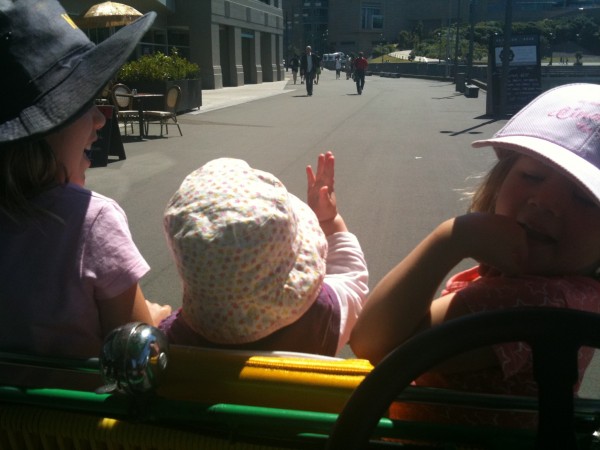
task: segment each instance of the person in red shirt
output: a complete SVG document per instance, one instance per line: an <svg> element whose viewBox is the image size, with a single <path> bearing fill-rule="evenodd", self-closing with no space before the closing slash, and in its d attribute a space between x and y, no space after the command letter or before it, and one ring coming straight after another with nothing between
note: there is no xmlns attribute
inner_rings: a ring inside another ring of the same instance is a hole
<svg viewBox="0 0 600 450"><path fill-rule="evenodd" d="M364 88L365 82L365 73L368 66L368 61L363 57L363 52L359 52L359 56L355 59L354 64L354 81L355 79L358 94L361 95Z"/></svg>

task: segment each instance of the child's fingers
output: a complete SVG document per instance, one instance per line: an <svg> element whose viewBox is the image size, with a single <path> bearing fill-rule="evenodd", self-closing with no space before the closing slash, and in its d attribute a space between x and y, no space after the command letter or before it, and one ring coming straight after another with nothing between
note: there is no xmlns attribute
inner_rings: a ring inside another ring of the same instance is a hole
<svg viewBox="0 0 600 450"><path fill-rule="evenodd" d="M172 307L169 305L163 305L146 300L146 303L154 324L154 325L158 325L161 321L169 316L172 312Z"/></svg>
<svg viewBox="0 0 600 450"><path fill-rule="evenodd" d="M308 185L311 186L315 184L316 178L312 168L309 164L306 168L307 180Z"/></svg>
<svg viewBox="0 0 600 450"><path fill-rule="evenodd" d="M323 154L319 154L318 157L317 168L317 172L316 176L317 178L321 178L322 177L325 170L325 155Z"/></svg>
<svg viewBox="0 0 600 450"><path fill-rule="evenodd" d="M331 152L327 152L325 156L325 164L323 176L330 188L330 192L334 190L335 158Z"/></svg>

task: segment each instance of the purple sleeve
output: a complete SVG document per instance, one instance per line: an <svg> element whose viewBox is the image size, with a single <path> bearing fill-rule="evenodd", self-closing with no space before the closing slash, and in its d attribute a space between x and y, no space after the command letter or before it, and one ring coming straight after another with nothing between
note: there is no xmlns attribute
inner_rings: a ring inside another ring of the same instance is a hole
<svg viewBox="0 0 600 450"><path fill-rule="evenodd" d="M134 243L129 229L126 216L122 209L114 201L109 201L100 207L97 214L89 218L86 224L87 234L84 241L82 260L82 273L85 278L92 281L94 288L94 297L101 300L115 297L138 282L150 269Z"/></svg>

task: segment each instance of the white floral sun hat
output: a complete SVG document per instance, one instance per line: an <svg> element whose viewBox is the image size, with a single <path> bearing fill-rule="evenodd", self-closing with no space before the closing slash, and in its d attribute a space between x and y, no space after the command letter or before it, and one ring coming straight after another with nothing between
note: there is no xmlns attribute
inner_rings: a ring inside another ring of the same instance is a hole
<svg viewBox="0 0 600 450"><path fill-rule="evenodd" d="M164 218L165 231L183 283L183 318L192 329L210 341L221 344L239 344L256 341L299 319L316 300L325 274L327 242L314 213L306 204L288 192L283 184L272 174L251 168L246 162L238 159L222 158L210 162L188 175L168 203Z"/></svg>

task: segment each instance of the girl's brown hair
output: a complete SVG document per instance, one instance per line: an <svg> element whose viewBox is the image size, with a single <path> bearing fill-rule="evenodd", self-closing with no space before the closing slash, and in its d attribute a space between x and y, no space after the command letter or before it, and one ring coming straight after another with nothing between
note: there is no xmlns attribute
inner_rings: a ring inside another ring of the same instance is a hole
<svg viewBox="0 0 600 450"><path fill-rule="evenodd" d="M49 144L43 139L32 141L26 141L4 145L0 147L0 211L18 223L22 218L33 217L42 212L31 200L43 192L57 185L57 175L61 169Z"/></svg>
<svg viewBox="0 0 600 450"><path fill-rule="evenodd" d="M504 151L498 161L487 174L479 186L474 193L470 204L469 212L483 212L494 213L497 194L501 186L510 170L519 157L519 153L512 151Z"/></svg>

